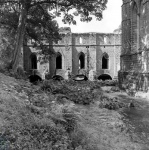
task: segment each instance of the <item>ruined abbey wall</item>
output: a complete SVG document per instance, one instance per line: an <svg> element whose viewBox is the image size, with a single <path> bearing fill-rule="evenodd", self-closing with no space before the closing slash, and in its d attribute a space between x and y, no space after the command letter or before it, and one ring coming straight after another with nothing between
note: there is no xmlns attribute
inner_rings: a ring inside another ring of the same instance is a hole
<svg viewBox="0 0 149 150"><path fill-rule="evenodd" d="M121 35L119 34L115 34L111 33L107 34L103 33L64 33L66 34L61 34L62 38L58 43L53 43L52 49L56 53L50 57L48 66L49 68L48 70L51 77L56 74L59 75L63 76L65 79L65 76L68 70L69 70L72 75L83 74L89 77L90 71L92 71L94 75L94 79L99 77L101 75L105 74L109 75L112 79L116 79L118 75L118 71L120 68L120 64L121 42ZM26 49L26 53L24 60L29 63L25 65L26 70L30 70L28 69L32 66L29 64L30 60L29 60L31 53L34 53L34 48L30 47L32 46L27 46ZM104 55L106 54L108 61L107 68L103 68L103 55ZM40 61L39 60L37 67L37 68L41 74L45 71L41 71ZM58 56L60 56L60 60L58 60ZM60 63L62 64L57 64Z"/></svg>
<svg viewBox="0 0 149 150"><path fill-rule="evenodd" d="M148 64L149 58L149 0L123 0L122 11L122 43L121 64L121 68L120 73L121 75L126 74L130 74L130 72L134 72L134 77L138 77L137 81L135 82L138 83L139 81L138 89L147 89L149 85L148 80L149 82L149 62Z"/></svg>
<svg viewBox="0 0 149 150"><path fill-rule="evenodd" d="M68 34L63 34L62 36L62 40L58 42L59 43L53 45L53 50L54 48L55 52L60 53L62 56L62 68L60 69L55 69L56 67L56 55L53 62L53 58L51 58L50 65L51 71L51 75L52 77L55 73L60 75L64 77L67 70L70 69L70 72L74 75L81 74L85 74L88 78L90 69L94 72L94 75L97 79L100 75L105 74L109 74L112 78L112 79L117 77L117 74L120 67L120 63L121 43L121 35L117 34L111 34L91 33L70 33ZM108 69L102 69L102 58L104 53L107 53L109 57L109 65ZM85 63L84 68L79 68L79 60L80 52L84 54Z"/></svg>

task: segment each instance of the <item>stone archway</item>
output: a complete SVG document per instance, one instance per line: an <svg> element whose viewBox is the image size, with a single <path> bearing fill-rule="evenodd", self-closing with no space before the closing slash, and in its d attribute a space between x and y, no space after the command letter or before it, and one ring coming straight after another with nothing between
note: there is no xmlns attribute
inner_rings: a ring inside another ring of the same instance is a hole
<svg viewBox="0 0 149 150"><path fill-rule="evenodd" d="M106 53L105 52L102 56L102 69L109 69L109 55Z"/></svg>
<svg viewBox="0 0 149 150"><path fill-rule="evenodd" d="M98 79L99 80L104 80L102 81L108 80L112 80L112 77L110 75L106 74L103 74L99 76Z"/></svg>
<svg viewBox="0 0 149 150"><path fill-rule="evenodd" d="M37 58L36 54L32 53L30 56L31 65L31 69L37 69Z"/></svg>
<svg viewBox="0 0 149 150"><path fill-rule="evenodd" d="M60 52L58 52L56 58L56 69L62 69L62 56Z"/></svg>
<svg viewBox="0 0 149 150"><path fill-rule="evenodd" d="M82 51L80 54L79 52L79 69L84 69L85 67L85 55Z"/></svg>

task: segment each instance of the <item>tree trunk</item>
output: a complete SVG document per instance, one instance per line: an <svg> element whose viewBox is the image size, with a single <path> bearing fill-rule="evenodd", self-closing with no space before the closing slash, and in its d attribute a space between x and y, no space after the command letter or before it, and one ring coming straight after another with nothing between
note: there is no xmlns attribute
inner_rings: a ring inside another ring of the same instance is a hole
<svg viewBox="0 0 149 150"><path fill-rule="evenodd" d="M20 63L23 62L23 57L21 53L21 49L23 48L23 44L25 31L25 27L27 15L27 11L26 7L22 5L22 6L19 18L19 22L17 32L17 36L15 48L13 57L12 62L12 68L14 72L16 72L19 65L20 66L23 68L23 64Z"/></svg>

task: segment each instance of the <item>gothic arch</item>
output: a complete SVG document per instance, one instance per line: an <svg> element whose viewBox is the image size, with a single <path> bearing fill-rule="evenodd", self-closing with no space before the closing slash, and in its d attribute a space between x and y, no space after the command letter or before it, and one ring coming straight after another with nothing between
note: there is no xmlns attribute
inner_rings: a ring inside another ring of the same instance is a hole
<svg viewBox="0 0 149 150"><path fill-rule="evenodd" d="M109 69L109 55L107 53L103 53L102 58L102 69Z"/></svg>
<svg viewBox="0 0 149 150"><path fill-rule="evenodd" d="M62 69L62 56L60 52L58 52L56 56L56 69Z"/></svg>
<svg viewBox="0 0 149 150"><path fill-rule="evenodd" d="M108 74L101 74L98 78L98 80L104 80L102 81L107 80L112 80L112 77Z"/></svg>
<svg viewBox="0 0 149 150"><path fill-rule="evenodd" d="M37 69L37 57L35 53L32 53L30 56L31 68L32 69Z"/></svg>
<svg viewBox="0 0 149 150"><path fill-rule="evenodd" d="M137 12L138 14L139 12L139 10L142 0L132 0L131 3L131 7L132 11L133 9L136 4Z"/></svg>
<svg viewBox="0 0 149 150"><path fill-rule="evenodd" d="M79 69L84 69L85 67L85 54L82 52L80 52L78 56L79 60Z"/></svg>

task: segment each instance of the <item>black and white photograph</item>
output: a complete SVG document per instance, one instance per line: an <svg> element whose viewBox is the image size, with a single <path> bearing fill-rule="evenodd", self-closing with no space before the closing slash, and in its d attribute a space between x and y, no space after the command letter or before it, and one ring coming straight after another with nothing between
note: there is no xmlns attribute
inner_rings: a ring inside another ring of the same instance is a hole
<svg viewBox="0 0 149 150"><path fill-rule="evenodd" d="M149 150L149 0L0 0L0 150Z"/></svg>

